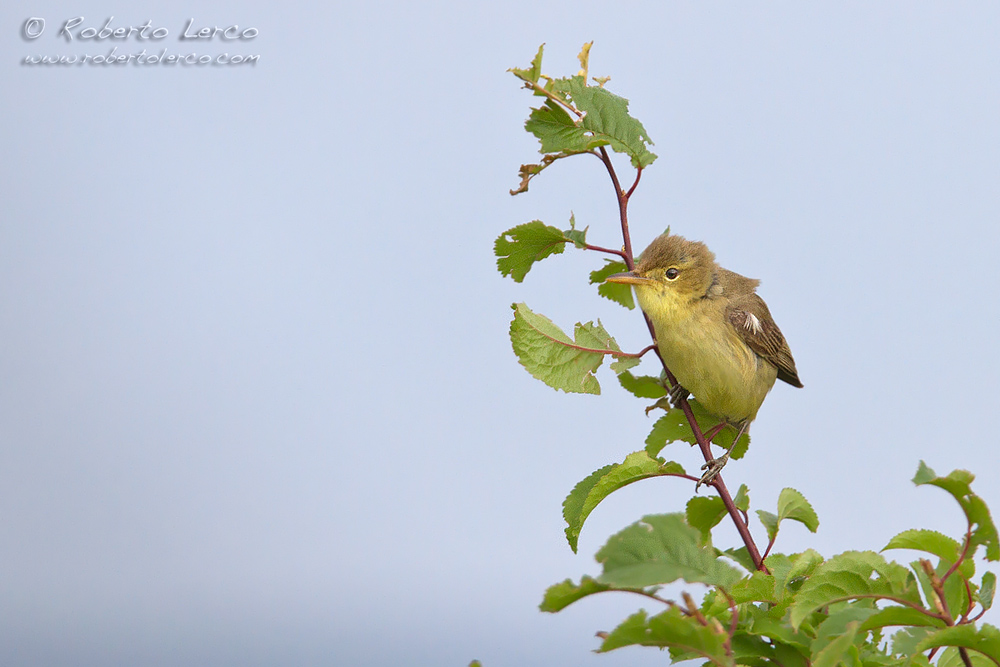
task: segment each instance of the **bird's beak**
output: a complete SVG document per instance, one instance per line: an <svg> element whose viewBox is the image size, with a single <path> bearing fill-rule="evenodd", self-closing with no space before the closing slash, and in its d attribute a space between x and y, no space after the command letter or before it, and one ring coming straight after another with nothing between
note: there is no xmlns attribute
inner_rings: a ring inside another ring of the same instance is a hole
<svg viewBox="0 0 1000 667"><path fill-rule="evenodd" d="M656 281L655 280L638 275L633 272L625 272L611 275L606 278L605 282L635 285L655 285Z"/></svg>

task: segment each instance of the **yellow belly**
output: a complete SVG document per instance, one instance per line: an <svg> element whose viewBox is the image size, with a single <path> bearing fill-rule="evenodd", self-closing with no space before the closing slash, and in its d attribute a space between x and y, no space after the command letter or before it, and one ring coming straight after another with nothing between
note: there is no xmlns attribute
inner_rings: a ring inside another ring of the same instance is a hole
<svg viewBox="0 0 1000 667"><path fill-rule="evenodd" d="M650 314L656 331L659 350L667 366L683 387L690 391L706 409L726 421L735 422L754 419L764 399L774 384L777 376L777 368L762 359L747 346L724 317L721 303L706 302L684 310L684 316L676 309L666 318L667 313Z"/></svg>

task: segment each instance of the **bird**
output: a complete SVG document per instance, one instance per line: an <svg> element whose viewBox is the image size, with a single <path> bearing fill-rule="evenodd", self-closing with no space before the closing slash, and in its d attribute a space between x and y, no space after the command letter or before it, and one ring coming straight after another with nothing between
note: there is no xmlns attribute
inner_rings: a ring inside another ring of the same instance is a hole
<svg viewBox="0 0 1000 667"><path fill-rule="evenodd" d="M723 456L708 460L702 468L705 472L698 485L711 483L729 460L730 453L756 416L765 398L778 379L798 388L803 388L790 349L764 301L756 292L759 282L718 266L714 255L704 243L686 239L668 232L655 238L641 254L632 271L614 274L606 278L607 282L631 285L642 310L652 324L660 357L678 382L669 391L672 405L692 394L706 410L720 419L720 424L709 431L712 437L728 425L737 429L737 435Z"/></svg>

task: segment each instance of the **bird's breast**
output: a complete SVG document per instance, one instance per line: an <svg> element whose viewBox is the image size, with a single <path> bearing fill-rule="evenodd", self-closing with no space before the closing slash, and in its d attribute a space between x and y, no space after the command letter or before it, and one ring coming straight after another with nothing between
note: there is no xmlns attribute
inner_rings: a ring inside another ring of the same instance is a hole
<svg viewBox="0 0 1000 667"><path fill-rule="evenodd" d="M775 381L777 373L776 368L762 359L746 345L726 319L724 313L725 303L720 300L698 300L687 308L673 308L670 312L650 313L656 332L659 349L664 361L681 384L692 393L707 410L728 421L737 422L755 417L759 408Z"/></svg>

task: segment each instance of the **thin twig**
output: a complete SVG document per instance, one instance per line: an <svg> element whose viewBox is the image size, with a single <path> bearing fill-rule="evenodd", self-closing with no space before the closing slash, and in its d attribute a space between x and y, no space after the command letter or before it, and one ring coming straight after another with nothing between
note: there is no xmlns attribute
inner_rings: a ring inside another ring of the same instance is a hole
<svg viewBox="0 0 1000 667"><path fill-rule="evenodd" d="M615 189L616 197L618 202L623 241L626 265L630 271L634 269L634 261L628 225L627 214L628 195L622 190L612 162L604 146L600 146L599 150L601 158L606 167Z"/></svg>
<svg viewBox="0 0 1000 667"><path fill-rule="evenodd" d="M632 194L635 190L638 184L641 177L643 171L643 167L638 167L637 170L636 178L633 184L629 190L625 195L626 199L630 198Z"/></svg>
<svg viewBox="0 0 1000 667"><path fill-rule="evenodd" d="M963 549L957 560L941 578L942 582L946 581L951 575L961 564L967 556L969 547L970 547L972 535L972 522L969 522L967 532L965 537Z"/></svg>
<svg viewBox="0 0 1000 667"><path fill-rule="evenodd" d="M588 244L584 244L585 249L600 252L611 254L621 257L624 261L626 257L625 253L622 251L606 248L599 246Z"/></svg>

